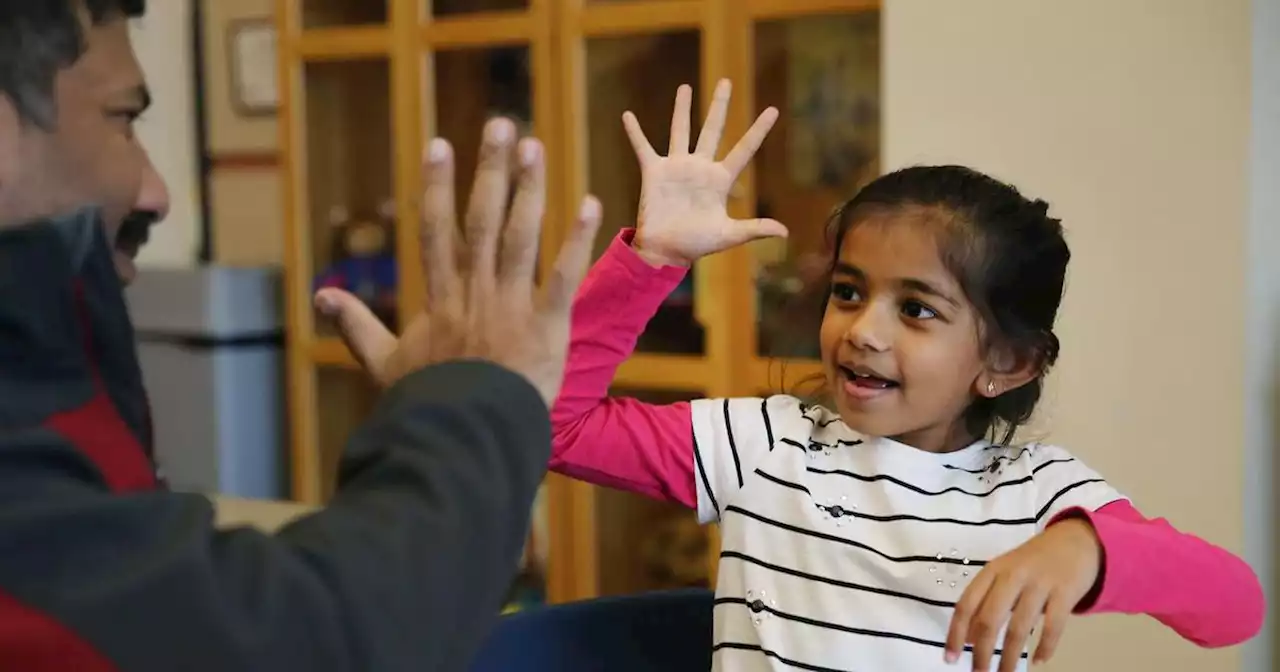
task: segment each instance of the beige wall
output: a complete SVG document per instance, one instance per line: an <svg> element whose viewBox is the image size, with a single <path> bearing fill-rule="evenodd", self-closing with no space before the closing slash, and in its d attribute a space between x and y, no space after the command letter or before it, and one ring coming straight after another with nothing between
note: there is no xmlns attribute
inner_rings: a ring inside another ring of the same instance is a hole
<svg viewBox="0 0 1280 672"><path fill-rule="evenodd" d="M886 169L921 162L959 161L996 174L1049 201L1068 229L1073 258L1060 332L1065 345L1042 424L1051 439L1066 445L1129 494L1141 510L1240 553L1244 546L1245 418L1245 284L1250 106L1250 6L1247 0L965 0L887 0L884 20ZM1240 651L1202 651L1146 617L1076 618L1052 670L1237 670Z"/></svg>
<svg viewBox="0 0 1280 672"><path fill-rule="evenodd" d="M227 265L278 265L283 259L283 209L278 168L270 163L278 149L276 117L248 117L238 114L232 106L230 69L227 50L227 30L232 21L273 17L274 0L202 0L205 14L206 106L209 148L215 163L209 187L211 225L215 262Z"/></svg>

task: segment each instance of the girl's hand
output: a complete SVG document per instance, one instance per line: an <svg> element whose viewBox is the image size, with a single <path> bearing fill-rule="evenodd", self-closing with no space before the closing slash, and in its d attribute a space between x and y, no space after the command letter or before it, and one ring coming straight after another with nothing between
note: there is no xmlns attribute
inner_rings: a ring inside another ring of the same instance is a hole
<svg viewBox="0 0 1280 672"><path fill-rule="evenodd" d="M1052 655L1071 613L1095 585L1101 566L1101 546L1091 524L1085 519L1072 518L1053 524L1028 542L987 564L967 588L955 608L946 646L946 661L954 664L967 642L973 646L973 670L990 671L998 632L1008 622L999 672L1011 672L1016 668L1035 623L1043 616L1044 628L1034 658L1035 664L1047 661Z"/></svg>
<svg viewBox="0 0 1280 672"><path fill-rule="evenodd" d="M691 154L689 144L692 89L685 84L678 88L671 126L668 157L658 155L647 140L634 115L628 111L623 116L623 123L641 167L642 184L636 233L633 244L638 253L652 264L687 266L699 258L760 238L787 236L787 229L777 221L766 219L733 220L728 214L726 206L730 188L764 140L779 115L775 107L766 109L723 161L716 162L715 157L724 127L731 87L729 80L720 80L696 145Z"/></svg>

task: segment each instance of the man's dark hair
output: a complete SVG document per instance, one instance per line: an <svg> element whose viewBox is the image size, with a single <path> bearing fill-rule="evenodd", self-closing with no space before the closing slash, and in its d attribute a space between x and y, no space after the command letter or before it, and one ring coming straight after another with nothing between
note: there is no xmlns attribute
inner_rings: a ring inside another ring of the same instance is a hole
<svg viewBox="0 0 1280 672"><path fill-rule="evenodd" d="M82 20L86 13L93 26L113 19L139 17L144 13L146 0L0 0L0 94L9 98L21 119L44 128L51 128L56 118L54 83L57 72L73 64L83 53L86 47Z"/></svg>

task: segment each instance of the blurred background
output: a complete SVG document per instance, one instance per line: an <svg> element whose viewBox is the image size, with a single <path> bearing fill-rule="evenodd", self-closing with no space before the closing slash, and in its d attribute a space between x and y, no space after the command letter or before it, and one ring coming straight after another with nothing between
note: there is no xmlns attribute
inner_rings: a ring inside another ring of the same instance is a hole
<svg viewBox="0 0 1280 672"><path fill-rule="evenodd" d="M341 445L378 396L334 334L312 311L309 294L320 285L341 285L363 296L391 326L423 302L414 210L423 140L438 134L455 143L461 176L470 176L483 120L505 114L547 144L552 188L542 253L549 263L583 193L599 195L607 216L598 249L634 220L640 178L619 117L632 109L656 147L664 147L675 87L692 83L700 115L716 79L729 76L735 88L727 138L736 139L763 106L778 106L781 120L732 194L735 215L776 217L791 228L786 243L762 243L705 260L670 298L615 381L615 393L656 401L788 391L813 372L821 298L808 290L827 252L823 232L830 209L881 172L916 163L960 162L1013 182L1063 219L1074 254L1060 330L1064 349L1031 437L1063 443L1128 494L1143 511L1245 555L1271 591L1279 500L1273 493L1280 404L1280 105L1280 0L162 0L134 27L136 45L157 100L138 128L174 194L173 215L154 233L129 296L153 400L162 468L174 487L227 498L322 504L330 494ZM713 582L717 539L685 510L551 477L534 512L528 551L508 608ZM1277 670L1274 621L1247 647L1202 651L1146 618L1077 618L1050 670ZM235 519L272 525L279 509L236 509Z"/></svg>

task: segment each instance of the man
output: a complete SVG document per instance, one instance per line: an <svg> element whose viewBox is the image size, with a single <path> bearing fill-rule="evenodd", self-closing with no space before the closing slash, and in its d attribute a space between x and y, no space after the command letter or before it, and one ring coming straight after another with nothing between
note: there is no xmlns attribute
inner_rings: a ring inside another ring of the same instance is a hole
<svg viewBox="0 0 1280 672"><path fill-rule="evenodd" d="M416 317L399 340L385 339L361 356L387 392L346 448L337 494L328 507L269 536L249 530L217 531L206 498L162 491L153 475L147 408L120 285L134 275L133 256L167 208L166 190L131 131L149 98L128 38L127 21L143 12L143 0L0 0L0 669L101 671L242 670L463 670L497 612L521 551L530 505L549 455L548 405L558 391L567 341L569 305L587 265L599 212L593 200L540 299L534 299L533 272L544 194L542 156L536 141L522 141L518 185L509 217L504 213L515 130L508 120L488 124L464 237L455 227L451 149L442 140L433 143L427 167L423 228L431 314ZM317 298L356 317L347 294Z"/></svg>

